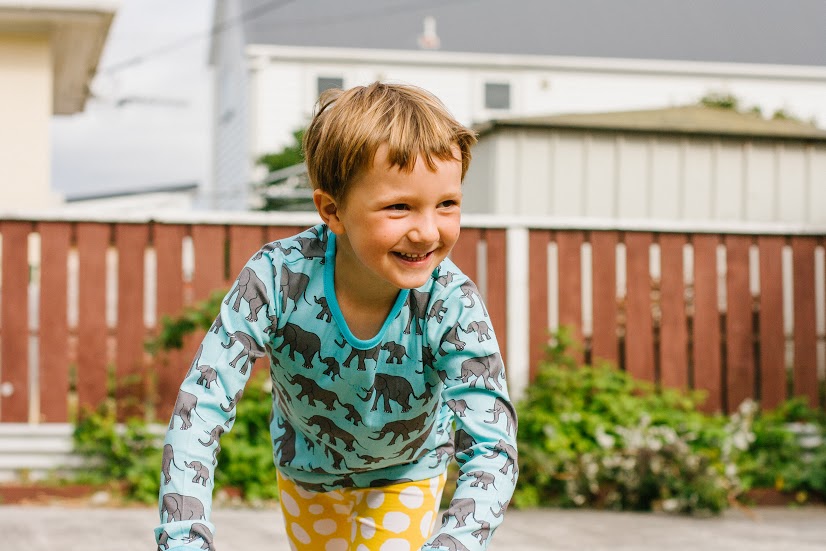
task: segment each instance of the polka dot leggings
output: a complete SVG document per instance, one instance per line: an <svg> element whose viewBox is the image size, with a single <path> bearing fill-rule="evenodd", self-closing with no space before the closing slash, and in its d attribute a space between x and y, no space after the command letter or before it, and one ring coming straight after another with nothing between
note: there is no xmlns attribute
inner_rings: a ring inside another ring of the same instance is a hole
<svg viewBox="0 0 826 551"><path fill-rule="evenodd" d="M295 551L417 551L429 537L435 525L441 497L446 481L446 473L430 479L365 489L344 489L318 493L305 490L279 474L278 479L281 506L291 547Z"/></svg>

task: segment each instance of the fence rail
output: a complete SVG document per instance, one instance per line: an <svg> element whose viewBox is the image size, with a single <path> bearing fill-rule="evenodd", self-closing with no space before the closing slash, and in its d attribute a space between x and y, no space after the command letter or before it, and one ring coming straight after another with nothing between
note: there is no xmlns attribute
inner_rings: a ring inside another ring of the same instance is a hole
<svg viewBox="0 0 826 551"><path fill-rule="evenodd" d="M768 408L791 396L804 396L812 406L824 407L826 350L824 233L773 228L719 231L608 225L521 220L468 217L452 258L479 285L503 348L514 394L520 395L535 373L551 330L566 324L585 347L577 353L583 361L610 360L636 376L668 386L703 389L708 393L707 409L729 411L746 398L755 398ZM174 390L186 371L201 335L188 339L184 350L152 358L144 350L144 342L156 333L159 319L230 285L248 258L264 243L296 233L314 222L314 217L261 216L168 219L163 221L0 217L0 422L67 422L78 406L95 407L114 392L122 412L154 412L159 420L168 417L175 399Z"/></svg>

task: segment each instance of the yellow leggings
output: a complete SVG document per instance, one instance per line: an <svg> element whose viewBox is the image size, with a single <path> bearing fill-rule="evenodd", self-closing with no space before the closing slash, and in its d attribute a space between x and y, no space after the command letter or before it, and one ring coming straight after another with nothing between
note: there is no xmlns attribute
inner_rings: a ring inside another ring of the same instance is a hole
<svg viewBox="0 0 826 551"><path fill-rule="evenodd" d="M279 473L278 478L280 502L291 547L295 551L418 551L430 535L436 522L441 497L446 481L446 473L431 479L402 483L376 488L338 490L318 493L305 490Z"/></svg>

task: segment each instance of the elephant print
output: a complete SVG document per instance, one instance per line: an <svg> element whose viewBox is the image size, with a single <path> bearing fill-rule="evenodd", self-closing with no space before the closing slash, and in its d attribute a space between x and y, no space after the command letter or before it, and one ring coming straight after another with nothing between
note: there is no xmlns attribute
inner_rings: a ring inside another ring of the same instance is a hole
<svg viewBox="0 0 826 551"><path fill-rule="evenodd" d="M477 470L479 471L472 471L467 473L467 476L477 479L469 485L472 487L477 487L481 486L483 490L488 490L489 485L496 488L495 483L495 479L494 475L486 471Z"/></svg>
<svg viewBox="0 0 826 551"><path fill-rule="evenodd" d="M379 353L381 348L378 344L368 349L358 349L354 347L351 347L351 351L346 360L344 360L343 365L349 368L351 363L354 358L357 359L357 371L366 371L366 360L372 360L377 363L379 358ZM334 341L339 348L344 348L346 345L346 340L342 340L342 342Z"/></svg>
<svg viewBox="0 0 826 551"><path fill-rule="evenodd" d="M308 405L315 406L316 401L320 401L325 404L325 409L332 412L335 408L335 404L338 400L338 395L331 391L322 388L313 380L301 375L294 375L289 378L289 383L301 386L302 390L295 398L299 400L305 396L308 398Z"/></svg>
<svg viewBox="0 0 826 551"><path fill-rule="evenodd" d="M484 544L485 541L490 538L491 531L489 522L482 520L478 521L481 527L471 533L473 536L479 539L480 544Z"/></svg>
<svg viewBox="0 0 826 551"><path fill-rule="evenodd" d="M170 469L172 465L179 470L183 471L174 461L174 448L169 444L165 444L163 449L162 460L162 473L164 477L164 484L168 484L171 479Z"/></svg>
<svg viewBox="0 0 826 551"><path fill-rule="evenodd" d="M168 493L163 496L161 507L161 517L165 514L168 516L166 522L176 521L205 519L204 508L203 503L194 497L186 496L176 493Z"/></svg>
<svg viewBox="0 0 826 551"><path fill-rule="evenodd" d="M444 307L444 299L440 299L436 300L428 313L427 318L428 320L436 318L437 323L441 323L443 320L443 314L448 311L446 307Z"/></svg>
<svg viewBox="0 0 826 551"><path fill-rule="evenodd" d="M504 415L506 419L506 430L508 434L514 434L514 430L517 425L516 415L512 406L507 402L497 397L491 409L486 410L487 414L492 412L493 416L491 420L485 420L485 423L491 424L495 424L499 423L500 416Z"/></svg>
<svg viewBox="0 0 826 551"><path fill-rule="evenodd" d="M219 313L214 320L210 328L209 327L209 331L217 335L219 331L223 326L223 318Z"/></svg>
<svg viewBox="0 0 826 551"><path fill-rule="evenodd" d="M236 282L237 284L228 295L224 301L227 306L234 295L235 299L232 308L235 312L239 312L242 299L247 301L250 310L250 314L246 317L247 321L257 322L258 318L258 312L266 306L269 307L269 300L267 296L267 289L265 285L252 269L248 267L244 267Z"/></svg>
<svg viewBox="0 0 826 551"><path fill-rule="evenodd" d="M324 260L326 253L328 237L326 231L318 231L310 230L317 235L313 237L301 236L297 236L294 240L298 243L298 247L291 247L291 249L297 249L305 259L310 259L321 258L321 264L324 264Z"/></svg>
<svg viewBox="0 0 826 551"><path fill-rule="evenodd" d="M319 415L314 415L305 421L309 426L318 427L319 431L316 435L322 441L325 435L331 444L335 444L340 439L345 445L345 451L355 451L355 437L351 434L337 426L327 417Z"/></svg>
<svg viewBox="0 0 826 551"><path fill-rule="evenodd" d="M503 389L502 385L498 379L503 376L503 364L499 353L494 353L487 356L471 358L462 362L461 367L461 379L464 383L468 383L472 377L474 379L470 386L474 387L481 378L488 390L493 390L494 387L491 381L501 390Z"/></svg>
<svg viewBox="0 0 826 551"><path fill-rule="evenodd" d="M199 439L199 443L206 447L208 447L219 441L221 436L226 431L222 425L217 425L209 432L204 431L205 433L210 435L209 441L205 442Z"/></svg>
<svg viewBox="0 0 826 551"><path fill-rule="evenodd" d="M429 546L436 547L441 547L446 549L449 551L470 551L467 547L454 537L447 534L439 534Z"/></svg>
<svg viewBox="0 0 826 551"><path fill-rule="evenodd" d="M384 413L393 413L390 405L391 401L395 402L401 406L402 412L406 412L410 411L411 407L409 402L411 398L421 399L415 396L411 383L404 377L380 373L375 376L373 384L369 389L362 389L367 393L365 397L358 396L364 402L368 402L373 395L375 397L371 411L377 410L379 400L384 399Z"/></svg>
<svg viewBox="0 0 826 551"><path fill-rule="evenodd" d="M317 314L316 319L322 320L328 323L332 321L332 313L329 307L326 297L314 297L314 301L321 306L321 311Z"/></svg>
<svg viewBox="0 0 826 551"><path fill-rule="evenodd" d="M209 551L215 551L215 548L213 544L213 535L207 526L201 523L192 523L188 537L181 539L185 543L190 543L197 539L201 539L203 542L201 548Z"/></svg>
<svg viewBox="0 0 826 551"><path fill-rule="evenodd" d="M187 377L195 370L200 360L203 350L203 344L204 343L200 344L187 373Z"/></svg>
<svg viewBox="0 0 826 551"><path fill-rule="evenodd" d="M503 516L505 513L507 509L510 502L510 500L508 500L504 503L499 502L500 507L498 511L495 511L491 509L491 513L495 518L499 518Z"/></svg>
<svg viewBox="0 0 826 551"><path fill-rule="evenodd" d="M252 258L253 262L259 260L264 257L263 255L277 249L280 250L286 257L291 252L292 248L285 249L280 241L274 241L276 242L269 243L263 246Z"/></svg>
<svg viewBox="0 0 826 551"><path fill-rule="evenodd" d="M215 369L207 365L196 366L197 371L201 373L196 383L203 386L207 389L211 389L210 388L211 383L215 382L217 377L217 373Z"/></svg>
<svg viewBox="0 0 826 551"><path fill-rule="evenodd" d="M500 439L498 443L494 447L490 454L485 456L487 458L493 459L504 453L507 457L506 462L500 470L503 474L507 474L508 471L512 469L512 480L515 482L518 471L518 468L516 463L517 455L517 450L511 445Z"/></svg>
<svg viewBox="0 0 826 551"><path fill-rule="evenodd" d="M386 423L382 429L377 433L375 437L372 436L368 437L373 440L381 440L392 433L392 437L388 445L394 445L399 436L404 440L410 439L410 433L418 433L424 429L430 416L428 413L423 413L413 419L405 420L397 420Z"/></svg>
<svg viewBox="0 0 826 551"><path fill-rule="evenodd" d="M473 321L468 324L465 330L466 333L477 333L478 342L483 342L483 340L491 340L490 329L488 323L483 320L478 321Z"/></svg>
<svg viewBox="0 0 826 551"><path fill-rule="evenodd" d="M462 399L457 400L451 399L446 402L447 406L456 414L460 417L465 417L465 411L467 410L474 411L470 408L469 408L466 401Z"/></svg>
<svg viewBox="0 0 826 551"><path fill-rule="evenodd" d="M236 363L243 358L245 359L240 370L241 375L246 375L248 368L252 367L257 359L264 357L266 353L265 349L256 342L253 337L241 331L237 331L229 335L229 341L226 345L222 343L223 348L229 349L237 343L242 345L242 351L228 364L234 368L237 368Z"/></svg>
<svg viewBox="0 0 826 551"><path fill-rule="evenodd" d="M210 473L208 468L199 461L185 462L186 467L195 470L195 475L192 480L193 483L201 483L205 487L210 477Z"/></svg>
<svg viewBox="0 0 826 551"><path fill-rule="evenodd" d="M164 530L162 530L157 540L157 551L165 551L169 549L168 541L170 540L169 534Z"/></svg>
<svg viewBox="0 0 826 551"><path fill-rule="evenodd" d="M443 275L441 274L434 280L438 283L444 287L447 287L453 280L455 274L449 271Z"/></svg>
<svg viewBox="0 0 826 551"><path fill-rule="evenodd" d="M288 322L283 328L275 329L274 336L283 338L281 345L274 351L281 352L285 347L289 347L289 356L291 360L295 360L295 351L303 356L304 360L303 367L310 369L313 367L312 360L314 356L318 354L320 358L321 341L318 336L314 333L306 331L297 325Z"/></svg>
<svg viewBox="0 0 826 551"><path fill-rule="evenodd" d="M243 388L236 393L235 397L231 398L227 395L229 402L227 406L221 405L221 409L225 412L229 412L233 410L236 406L238 402L241 398L243 394Z"/></svg>
<svg viewBox="0 0 826 551"><path fill-rule="evenodd" d="M473 457L475 453L473 449L477 443L472 436L462 429L455 430L454 439L456 454L461 453L469 457Z"/></svg>
<svg viewBox="0 0 826 551"><path fill-rule="evenodd" d="M472 498L459 498L451 500L448 508L443 515L442 520L442 526L445 527L448 523L451 516L456 520L455 528L466 526L467 518L470 517L476 520L475 516L476 510L476 501Z"/></svg>
<svg viewBox="0 0 826 551"><path fill-rule="evenodd" d="M411 454L407 458L408 461L414 461L419 459L428 453L429 449L423 448L432 430L433 426L432 424L429 430L423 433L415 439L408 442L395 456L396 458L401 457L409 452Z"/></svg>
<svg viewBox="0 0 826 551"><path fill-rule="evenodd" d="M174 420L175 416L179 416L181 418L182 422L181 430L187 430L192 426L191 419L191 415L197 404L197 396L182 390L180 390L177 397L176 402L173 408L173 412L169 427L170 431L174 426Z"/></svg>
<svg viewBox="0 0 826 551"><path fill-rule="evenodd" d="M340 369L340 365L338 361L333 357L329 357L327 358L321 358L322 363L327 364L327 369L324 370L323 374L330 376L333 382L337 376L341 379Z"/></svg>
<svg viewBox="0 0 826 551"><path fill-rule="evenodd" d="M403 362L402 358L407 356L405 347L403 345L391 341L386 343L381 346L381 349L389 352L389 355L385 363L395 363L402 364Z"/></svg>
<svg viewBox="0 0 826 551"><path fill-rule="evenodd" d="M280 283L281 301L281 310L282 314L286 312L287 302L288 298L292 300L294 305L293 312L298 309L297 303L299 298L303 298L308 305L310 304L306 297L306 289L310 280L306 274L299 272L292 272L285 263L282 268Z"/></svg>
<svg viewBox="0 0 826 551"><path fill-rule="evenodd" d="M273 439L273 449L275 453L279 453L279 465L287 465L296 457L296 433L293 427L288 421L284 420L282 424L281 419L277 423L278 428L284 431L278 438Z"/></svg>
<svg viewBox="0 0 826 551"><path fill-rule="evenodd" d="M460 285L460 289L462 293L462 298L466 298L470 300L470 303L464 307L467 308L474 308L476 299L478 299L483 309L484 316L488 318L488 314L485 308L484 303L476 285L472 281L468 280Z"/></svg>
<svg viewBox="0 0 826 551"><path fill-rule="evenodd" d="M441 337L438 349L438 353L443 356L447 355L447 352L442 349L443 344L447 342L453 344L458 351L462 351L465 347L466 343L462 341L458 334L459 330L463 331L458 321L450 327L446 333Z"/></svg>
<svg viewBox="0 0 826 551"><path fill-rule="evenodd" d="M361 416L357 409L351 404L347 403L343 403L339 401L342 405L348 412L346 416L345 415L345 420L352 422L356 427L360 424L364 424Z"/></svg>
<svg viewBox="0 0 826 551"><path fill-rule="evenodd" d="M430 298L430 293L420 291L412 288L409 292L406 303L409 310L409 317L406 326L404 330L404 334L411 334L411 324L415 324L416 334L422 335L422 328L419 322L425 320L427 315L427 308Z"/></svg>

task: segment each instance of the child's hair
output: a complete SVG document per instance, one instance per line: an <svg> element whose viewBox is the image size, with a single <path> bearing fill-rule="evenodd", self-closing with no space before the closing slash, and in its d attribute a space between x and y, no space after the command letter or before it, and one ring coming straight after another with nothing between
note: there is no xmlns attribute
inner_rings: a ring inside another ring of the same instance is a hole
<svg viewBox="0 0 826 551"><path fill-rule="evenodd" d="M435 170L434 157L441 160L455 159L453 145L458 146L461 153L463 179L471 159L470 147L476 142L475 133L457 122L438 98L426 91L415 86L375 82L367 86L358 86L345 91L333 89L325 91L319 98L313 118L304 134L303 147L309 178L314 189L320 189L328 193L338 202L343 199L351 182L372 165L377 149L387 143L389 166L398 166L401 170L412 171L420 153L430 170Z"/></svg>

